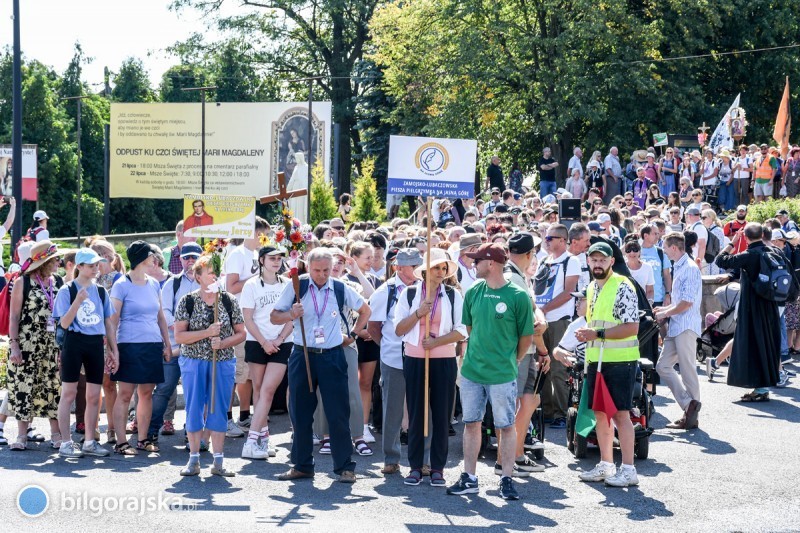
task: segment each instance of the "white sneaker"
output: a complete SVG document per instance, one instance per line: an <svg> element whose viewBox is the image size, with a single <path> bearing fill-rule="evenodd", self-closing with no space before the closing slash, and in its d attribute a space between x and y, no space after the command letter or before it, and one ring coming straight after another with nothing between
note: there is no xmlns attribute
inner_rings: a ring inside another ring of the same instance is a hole
<svg viewBox="0 0 800 533"><path fill-rule="evenodd" d="M60 444L58 454L59 456L67 458L78 458L83 457L83 453L78 446L78 445L71 441L65 441Z"/></svg>
<svg viewBox="0 0 800 533"><path fill-rule="evenodd" d="M631 465L624 465L617 469L616 474L605 479L605 484L614 487L625 487L638 485L639 481L635 467Z"/></svg>
<svg viewBox="0 0 800 533"><path fill-rule="evenodd" d="M227 426L226 437L233 438L240 438L244 436L244 432L232 419L228 421Z"/></svg>
<svg viewBox="0 0 800 533"><path fill-rule="evenodd" d="M269 457L276 457L277 454L275 448L271 446L270 442L269 441L269 437L264 438L266 439L262 439L260 444L261 448L267 452Z"/></svg>
<svg viewBox="0 0 800 533"><path fill-rule="evenodd" d="M580 473L579 476L580 480L588 482L598 482L616 475L616 468L614 464L600 461L595 467L595 468L589 471Z"/></svg>
<svg viewBox="0 0 800 533"><path fill-rule="evenodd" d="M95 440L90 444L85 442L81 450L84 455L102 457L106 457L110 455L110 451L104 448Z"/></svg>
<svg viewBox="0 0 800 533"><path fill-rule="evenodd" d="M268 459L268 454L266 450L256 442L249 440L244 444L242 451L241 457L245 459L264 460Z"/></svg>
<svg viewBox="0 0 800 533"><path fill-rule="evenodd" d="M368 444L377 442L375 438L372 434L370 430L368 425L364 425L364 429L363 438L364 442L368 443Z"/></svg>
<svg viewBox="0 0 800 533"><path fill-rule="evenodd" d="M312 434L313 445L316 446L320 444L321 440L316 434ZM293 435L292 433L292 437L293 439Z"/></svg>

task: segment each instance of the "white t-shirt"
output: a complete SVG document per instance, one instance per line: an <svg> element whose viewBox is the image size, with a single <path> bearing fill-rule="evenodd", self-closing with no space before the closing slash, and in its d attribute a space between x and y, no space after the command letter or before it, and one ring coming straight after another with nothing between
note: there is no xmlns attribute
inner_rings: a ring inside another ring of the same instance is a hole
<svg viewBox="0 0 800 533"><path fill-rule="evenodd" d="M257 251L248 249L242 244L229 253L226 258L222 269L227 281L227 274L239 274L239 281L245 281L259 274L259 268L257 258ZM233 295L239 300L240 294Z"/></svg>
<svg viewBox="0 0 800 533"><path fill-rule="evenodd" d="M381 332L382 336L380 355L381 361L388 366L397 369L403 369L402 346L402 339L396 335L394 320L399 304L399 298L408 298L404 291L408 288L396 275L390 280L396 287L394 293L394 300L391 304L391 309L387 312L390 283L384 283L373 293L369 300L371 311L370 322L382 322Z"/></svg>
<svg viewBox="0 0 800 533"><path fill-rule="evenodd" d="M537 295L536 300L537 307L541 307L548 303L564 291L564 283L566 277L575 276L579 277L581 273L581 266L579 260L565 251L562 255L557 258L547 260L546 262L550 267L548 282L543 294ZM564 304L557 308L549 311L545 313L545 319L549 322L551 322L565 318L571 318L574 312L574 298L570 297ZM561 270L566 260L566 274Z"/></svg>
<svg viewBox="0 0 800 533"><path fill-rule="evenodd" d="M381 280L383 280L386 273L386 263L384 263L383 267L377 270L373 268L371 268L369 272Z"/></svg>
<svg viewBox="0 0 800 533"><path fill-rule="evenodd" d="M712 161L705 160L703 170L703 174L701 182L701 185L706 186L711 186L715 185L717 177L711 177L718 164L716 160L710 160Z"/></svg>
<svg viewBox="0 0 800 533"><path fill-rule="evenodd" d="M700 241L704 241L707 246L708 240L708 231L702 223L698 221L689 228L689 229L697 234L698 239L698 243L693 247L692 251L692 255L694 259L698 258L697 254Z"/></svg>
<svg viewBox="0 0 800 533"><path fill-rule="evenodd" d="M461 288L462 297L466 292L477 280L476 272L474 267L469 270L460 260L457 262L460 274L456 274Z"/></svg>
<svg viewBox="0 0 800 533"><path fill-rule="evenodd" d="M253 319L262 335L269 340L275 339L283 329L283 325L276 325L271 322L270 315L279 297L288 281L284 278L278 278L278 282L273 284L262 283L260 277L256 276L247 280L239 296L240 308L245 309L254 309ZM246 336L247 341L258 341L248 330Z"/></svg>
<svg viewBox="0 0 800 533"><path fill-rule="evenodd" d="M655 286L655 280L652 265L643 262L638 270L634 270L629 266L630 271L632 276L641 287L642 289L646 289L647 286Z"/></svg>
<svg viewBox="0 0 800 533"><path fill-rule="evenodd" d="M733 163L736 164L738 163L742 168L749 168L752 164L752 159L749 155L744 157L738 157L734 159ZM735 170L734 173L734 179L746 179L750 177L750 172L743 170Z"/></svg>
<svg viewBox="0 0 800 533"><path fill-rule="evenodd" d="M580 175L581 179L584 175L584 172L581 161L577 155L573 155L570 159L568 163L568 171L570 178L572 175L572 170L576 168L580 170Z"/></svg>
<svg viewBox="0 0 800 533"><path fill-rule="evenodd" d="M580 317L570 323L562 338L558 344L560 348L570 353L585 357L585 342L580 342L577 338L576 334L577 330L586 326L587 324L585 317Z"/></svg>
<svg viewBox="0 0 800 533"><path fill-rule="evenodd" d="M579 292L586 288L589 284L591 280L590 271L588 265L586 253L585 252L574 256L578 259L581 267L581 273L578 281L577 290Z"/></svg>

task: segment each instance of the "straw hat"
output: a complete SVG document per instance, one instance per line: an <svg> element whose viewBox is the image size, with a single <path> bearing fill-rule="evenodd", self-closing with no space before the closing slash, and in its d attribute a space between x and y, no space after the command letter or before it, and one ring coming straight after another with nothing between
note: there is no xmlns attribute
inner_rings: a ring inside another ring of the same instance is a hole
<svg viewBox="0 0 800 533"><path fill-rule="evenodd" d="M431 248L430 253L430 268L444 263L447 264L447 272L446 277L452 276L457 272L458 268L455 262L451 260L449 254L444 250L440 248ZM415 276L421 278L423 273L426 269L428 258L427 253L423 258L422 264L414 270Z"/></svg>
<svg viewBox="0 0 800 533"><path fill-rule="evenodd" d="M52 258L62 255L64 253L58 250L57 246L49 240L44 240L35 243L30 250L30 261L23 265L23 272L30 272L38 268Z"/></svg>
<svg viewBox="0 0 800 533"><path fill-rule="evenodd" d="M631 159L637 162L642 163L646 162L647 154L647 150L637 150L632 153Z"/></svg>
<svg viewBox="0 0 800 533"><path fill-rule="evenodd" d="M718 153L719 157L722 157L731 158L731 154L729 150L728 149L724 149L720 151L719 155Z"/></svg>

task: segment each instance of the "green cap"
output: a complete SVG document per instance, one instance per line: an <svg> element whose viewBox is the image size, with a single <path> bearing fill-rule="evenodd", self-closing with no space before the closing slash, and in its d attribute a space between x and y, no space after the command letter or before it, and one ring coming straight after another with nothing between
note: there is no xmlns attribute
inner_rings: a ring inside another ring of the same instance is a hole
<svg viewBox="0 0 800 533"><path fill-rule="evenodd" d="M590 247L586 255L591 255L594 253L600 253L607 257L613 257L613 251L610 245L604 242L597 242Z"/></svg>

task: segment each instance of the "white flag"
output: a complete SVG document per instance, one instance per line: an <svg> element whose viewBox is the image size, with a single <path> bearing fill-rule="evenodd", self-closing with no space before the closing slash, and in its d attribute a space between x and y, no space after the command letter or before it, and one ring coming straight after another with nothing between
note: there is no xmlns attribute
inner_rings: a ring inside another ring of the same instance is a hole
<svg viewBox="0 0 800 533"><path fill-rule="evenodd" d="M726 148L729 150L734 150L734 141L731 136L728 124L728 118L733 110L739 106L740 100L740 94L738 94L733 103L727 112L722 118L714 132L708 144L708 145L716 155L721 150Z"/></svg>

